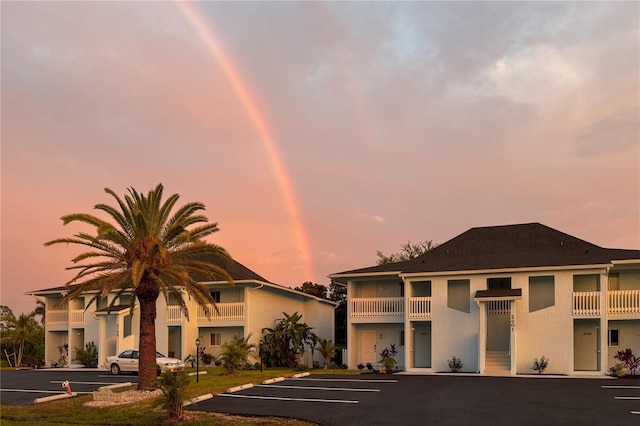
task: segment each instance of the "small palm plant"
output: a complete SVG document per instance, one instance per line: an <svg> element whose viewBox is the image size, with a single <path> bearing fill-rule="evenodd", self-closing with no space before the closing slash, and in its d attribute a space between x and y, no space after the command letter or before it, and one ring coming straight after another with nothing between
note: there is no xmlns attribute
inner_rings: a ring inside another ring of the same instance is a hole
<svg viewBox="0 0 640 426"><path fill-rule="evenodd" d="M335 352L338 348L333 342L333 341L329 339L319 338L317 344L318 345L316 348L323 358L324 362L324 368L327 369L331 359L335 356Z"/></svg>
<svg viewBox="0 0 640 426"><path fill-rule="evenodd" d="M256 344L248 342L252 334L250 334L246 337L237 337L230 341L223 344L221 353L218 358L222 366L226 369L228 374L231 375L235 374L236 369L243 366L248 360L248 358L256 353Z"/></svg>
<svg viewBox="0 0 640 426"><path fill-rule="evenodd" d="M536 358L533 363L532 368L533 370L538 372L538 374L542 374L547 367L549 363L549 359L543 355L539 360Z"/></svg>

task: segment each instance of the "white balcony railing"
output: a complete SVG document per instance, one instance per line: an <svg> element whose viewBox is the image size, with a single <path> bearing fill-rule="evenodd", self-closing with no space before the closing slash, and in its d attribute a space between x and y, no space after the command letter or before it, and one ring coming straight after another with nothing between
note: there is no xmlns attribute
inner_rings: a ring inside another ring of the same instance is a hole
<svg viewBox="0 0 640 426"><path fill-rule="evenodd" d="M166 319L166 323L170 325L180 324L182 320L182 311L180 306L178 305L168 305L167 308Z"/></svg>
<svg viewBox="0 0 640 426"><path fill-rule="evenodd" d="M600 301L601 295L601 291L593 291L589 292L573 292L573 316L599 316L601 313Z"/></svg>
<svg viewBox="0 0 640 426"><path fill-rule="evenodd" d="M75 309L71 311L71 325L74 326L84 326L84 312L83 308L78 310Z"/></svg>
<svg viewBox="0 0 640 426"><path fill-rule="evenodd" d="M415 320L416 319L431 319L431 297L411 297L409 300L409 319Z"/></svg>
<svg viewBox="0 0 640 426"><path fill-rule="evenodd" d="M394 318L404 316L404 297L383 297L381 298L353 298L350 300L351 306L351 317L356 318Z"/></svg>
<svg viewBox="0 0 640 426"><path fill-rule="evenodd" d="M47 310L46 313L46 324L64 324L68 323L69 317L68 310Z"/></svg>
<svg viewBox="0 0 640 426"><path fill-rule="evenodd" d="M608 313L613 314L640 314L640 290L617 290L617 291L608 291Z"/></svg>
<svg viewBox="0 0 640 426"><path fill-rule="evenodd" d="M211 314L209 318L205 315L205 310L201 307L198 308L198 322L205 322L228 321L240 320L244 320L244 302L235 302L233 303L216 303L218 310L217 312L213 306L214 305L208 305Z"/></svg>

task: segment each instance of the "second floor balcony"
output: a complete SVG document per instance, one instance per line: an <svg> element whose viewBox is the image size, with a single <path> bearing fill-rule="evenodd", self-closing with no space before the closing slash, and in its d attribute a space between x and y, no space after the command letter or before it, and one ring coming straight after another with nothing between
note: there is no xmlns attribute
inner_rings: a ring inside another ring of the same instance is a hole
<svg viewBox="0 0 640 426"><path fill-rule="evenodd" d="M245 302L235 302L231 303L216 303L217 312L213 305L207 305L210 315L207 317L204 307L199 306L197 312L197 322L200 324L205 324L209 323L214 324L218 324L224 322L243 321L245 317ZM182 323L183 315L179 305L171 305L167 307L166 321L168 325L178 325ZM193 319L193 313L190 313L190 318Z"/></svg>
<svg viewBox="0 0 640 426"><path fill-rule="evenodd" d="M625 290L607 291L606 305L607 313L611 316L640 315L640 289L635 290ZM592 291L588 292L573 292L573 315L577 317L588 317L599 316L603 315L601 301L602 292L598 291Z"/></svg>
<svg viewBox="0 0 640 426"><path fill-rule="evenodd" d="M58 310L51 309L46 312L45 319L46 325L53 328L57 326L58 327L67 328L69 324L73 327L84 327L84 309L74 309L70 311L66 309Z"/></svg>
<svg viewBox="0 0 640 426"><path fill-rule="evenodd" d="M405 297L375 297L373 298L352 298L349 300L350 306L350 317L355 322L403 322L405 318ZM410 320L424 320L431 319L431 297L409 297L409 311L408 315Z"/></svg>

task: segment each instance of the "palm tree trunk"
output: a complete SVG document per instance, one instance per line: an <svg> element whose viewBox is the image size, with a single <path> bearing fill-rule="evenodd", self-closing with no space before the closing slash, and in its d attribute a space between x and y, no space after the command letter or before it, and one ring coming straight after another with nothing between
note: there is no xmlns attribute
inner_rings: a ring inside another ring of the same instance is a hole
<svg viewBox="0 0 640 426"><path fill-rule="evenodd" d="M159 289L155 282L148 279L142 281L136 290L136 295L140 304L140 321L138 390L154 390L157 388L156 359L156 335L155 330L156 308L156 302L159 295Z"/></svg>

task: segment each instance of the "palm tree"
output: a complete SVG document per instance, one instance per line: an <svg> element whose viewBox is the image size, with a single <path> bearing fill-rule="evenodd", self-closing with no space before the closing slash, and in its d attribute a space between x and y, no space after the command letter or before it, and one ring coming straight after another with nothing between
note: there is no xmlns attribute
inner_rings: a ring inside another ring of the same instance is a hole
<svg viewBox="0 0 640 426"><path fill-rule="evenodd" d="M222 279L233 285L233 279L224 268L213 263L219 259L230 261L230 257L226 250L203 239L219 230L216 223L209 223L206 217L197 212L206 209L201 202L189 202L171 213L179 198L175 193L162 202L163 187L160 183L145 196L131 187L123 199L110 189L104 190L117 201L118 207L98 203L94 208L108 215L114 224L89 214L72 214L61 217L64 225L75 221L95 227L94 235L81 231L72 238L62 238L46 242L45 246L56 244L77 244L91 249L72 259L73 265L66 269L79 271L66 285L75 284L59 303L72 299L86 292L101 290L89 303L112 292L119 296L126 292L132 292L130 304L132 310L137 299L140 309L139 352L139 371L138 390L151 390L157 388L156 371L156 337L155 333L156 301L161 292L167 300L170 295L174 295L187 319L188 311L182 295L183 290L209 313L206 305L215 303L205 286L195 281L194 277L201 277L205 280Z"/></svg>
<svg viewBox="0 0 640 426"><path fill-rule="evenodd" d="M1 332L1 341L12 346L13 350L13 356L14 362L13 367L21 367L23 356L26 343L39 337L38 332L41 327L34 318L35 312L28 314L21 314L16 318L11 309L6 306L2 306L0 310ZM11 367L11 360L7 354L7 361Z"/></svg>
<svg viewBox="0 0 640 426"><path fill-rule="evenodd" d="M256 353L256 343L249 343L249 341L251 334L246 337L237 337L230 341L223 344L221 353L218 358L222 362L222 366L226 368L228 374L234 374L237 367L241 367L248 360L249 356Z"/></svg>
<svg viewBox="0 0 640 426"><path fill-rule="evenodd" d="M306 323L301 322L302 316L297 311L290 315L284 312L284 318L279 320L274 328L262 328L263 336L261 343L260 355L266 359L267 365L272 366L282 366L293 367L297 366L305 351L305 345L309 345L312 350L316 346L317 336L312 330L314 329Z"/></svg>
<svg viewBox="0 0 640 426"><path fill-rule="evenodd" d="M324 368L327 369L331 359L335 355L335 351L338 349L331 339L318 338L318 345L316 348L323 358L324 360Z"/></svg>

